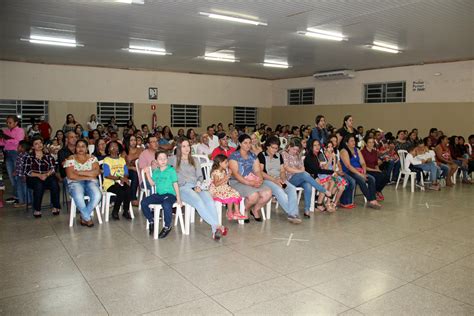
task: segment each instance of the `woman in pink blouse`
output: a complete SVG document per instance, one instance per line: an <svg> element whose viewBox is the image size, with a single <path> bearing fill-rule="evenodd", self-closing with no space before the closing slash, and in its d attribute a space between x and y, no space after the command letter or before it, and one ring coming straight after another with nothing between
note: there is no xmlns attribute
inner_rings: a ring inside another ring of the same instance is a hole
<svg viewBox="0 0 474 316"><path fill-rule="evenodd" d="M0 135L0 146L4 146L6 168L13 190L13 197L5 201L8 203L13 203L18 202L17 198L18 196L16 190L16 180L14 175L16 160L18 154L17 149L20 141L25 139L25 134L24 130L20 127L18 127L18 118L13 115L8 115L6 121L6 123L8 128L3 130L3 131Z"/></svg>

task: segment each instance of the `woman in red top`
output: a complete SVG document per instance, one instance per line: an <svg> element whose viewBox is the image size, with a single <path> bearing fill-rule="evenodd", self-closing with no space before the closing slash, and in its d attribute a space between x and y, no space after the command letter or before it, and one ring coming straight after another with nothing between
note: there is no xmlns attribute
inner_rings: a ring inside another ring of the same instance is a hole
<svg viewBox="0 0 474 316"><path fill-rule="evenodd" d="M382 171L379 167L382 162L378 157L378 152L375 147L375 141L373 137L369 137L365 139L366 146L361 150L361 152L365 160L367 173L371 175L375 178L376 186L376 192L377 200L384 200L384 197L382 193L383 189L389 181L389 176L386 172Z"/></svg>
<svg viewBox="0 0 474 316"><path fill-rule="evenodd" d="M448 166L449 170L448 175L446 178L446 186L453 186L452 177L457 170L458 166L453 160L448 146L449 141L447 136L444 135L439 138L438 143L434 150L436 155L436 160L441 164Z"/></svg>

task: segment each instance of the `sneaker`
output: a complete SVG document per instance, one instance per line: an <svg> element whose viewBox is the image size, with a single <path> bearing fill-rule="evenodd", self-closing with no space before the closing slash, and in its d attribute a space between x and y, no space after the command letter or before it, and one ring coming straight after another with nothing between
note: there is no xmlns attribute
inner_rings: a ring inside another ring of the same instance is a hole
<svg viewBox="0 0 474 316"><path fill-rule="evenodd" d="M20 202L17 200L19 199L17 199L13 197L7 199L4 201L8 204L12 204Z"/></svg>
<svg viewBox="0 0 474 316"><path fill-rule="evenodd" d="M299 217L295 215L292 215L287 217L288 221L293 224L298 224L302 223L302 221Z"/></svg>
<svg viewBox="0 0 474 316"><path fill-rule="evenodd" d="M171 227L167 228L169 227L163 227L161 231L158 236L159 239L163 239L169 234L172 229Z"/></svg>

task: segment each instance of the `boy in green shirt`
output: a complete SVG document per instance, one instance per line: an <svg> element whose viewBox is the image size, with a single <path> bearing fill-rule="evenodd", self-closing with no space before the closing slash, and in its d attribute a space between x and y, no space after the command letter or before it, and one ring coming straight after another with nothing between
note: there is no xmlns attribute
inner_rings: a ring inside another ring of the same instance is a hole
<svg viewBox="0 0 474 316"><path fill-rule="evenodd" d="M174 203L182 204L177 181L178 181L176 172L173 167L168 165L168 158L166 152L162 151L158 151L155 156L157 168L152 170L152 174L150 176L149 172L145 172L148 180L151 186L155 186L156 193L144 198L141 203L143 213L149 223L149 235L153 234L154 228L154 217L150 209L149 205L154 204L161 204L164 214L165 224L158 236L161 239L166 237L172 229L172 208Z"/></svg>

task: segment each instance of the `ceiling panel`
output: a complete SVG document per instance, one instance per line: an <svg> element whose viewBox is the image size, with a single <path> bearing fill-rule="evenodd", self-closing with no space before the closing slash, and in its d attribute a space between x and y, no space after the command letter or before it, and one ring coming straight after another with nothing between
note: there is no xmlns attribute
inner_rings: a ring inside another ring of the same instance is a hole
<svg viewBox="0 0 474 316"><path fill-rule="evenodd" d="M355 70L474 58L474 0L436 1L432 0L314 1L289 1L285 0L263 1L248 0L232 1L158 1L146 0L143 5L114 4L112 0L77 0L73 1L35 0L2 0L0 6L0 59L61 64L87 65L135 69L161 70L275 79L310 75L317 71L335 69L350 68ZM65 48L33 45L19 39L29 37L32 27L74 30L77 41L85 46L78 48ZM131 54L124 50L132 38L140 38L154 41L171 53L171 56L152 56ZM248 16L267 22L268 26L253 26L214 20L198 15L200 11L240 16ZM348 41L336 42L312 39L296 34L308 27L339 31L348 36ZM222 63L202 60L199 56L221 50L233 50L240 63ZM403 52L395 55L372 51L365 46L375 40L383 41L399 45ZM293 67L287 69L272 69L261 66L266 57L286 61Z"/></svg>

